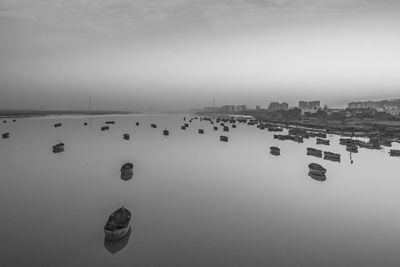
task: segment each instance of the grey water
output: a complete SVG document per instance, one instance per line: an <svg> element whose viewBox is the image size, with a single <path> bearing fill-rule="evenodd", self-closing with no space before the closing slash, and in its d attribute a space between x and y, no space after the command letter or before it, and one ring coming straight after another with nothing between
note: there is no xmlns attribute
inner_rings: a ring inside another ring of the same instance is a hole
<svg viewBox="0 0 400 267"><path fill-rule="evenodd" d="M388 148L373 150L360 149L358 154L350 155L339 143L340 136L330 135L331 146L316 145L314 137L302 143L273 140L273 133L240 123L229 132L215 131L209 122L194 120L184 132L181 128L185 114L155 115L26 118L0 125L1 132L10 132L10 139L0 139L0 227L1 231L0 266L297 266L398 266L400 262L400 158L388 157ZM131 231L128 239L118 252L112 253L105 247L103 228L108 216L123 205L132 212ZM341 154L341 163L306 156L306 147L313 147ZM320 182L309 178L307 165L313 161L327 168L326 181ZM134 175L130 181L120 180L120 167L127 162L134 163ZM52 154L51 147L59 142L65 143L65 151L59 154ZM269 146L281 147L281 156L269 155ZM109 131L100 131L106 120L115 120ZM219 142L220 134L229 136L229 142ZM161 134L166 128L171 132L167 138ZM123 140L124 132L130 134L130 140ZM53 128L55 122L62 122L62 127ZM200 127L206 131L204 135L197 134ZM157 124L156 130L150 127L151 122Z"/></svg>

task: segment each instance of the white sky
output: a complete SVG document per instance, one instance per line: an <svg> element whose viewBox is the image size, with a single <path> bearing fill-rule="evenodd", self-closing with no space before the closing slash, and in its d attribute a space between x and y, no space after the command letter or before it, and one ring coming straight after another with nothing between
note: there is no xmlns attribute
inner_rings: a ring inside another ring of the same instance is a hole
<svg viewBox="0 0 400 267"><path fill-rule="evenodd" d="M0 0L0 108L86 108L89 96L93 96L95 108L118 109L138 109L148 107L178 109L210 105L214 96L219 104L245 104L266 106L269 101L287 101L294 106L299 99L319 99L331 106L343 105L349 100L400 96L400 1L336 0L204 0L74 0Z"/></svg>

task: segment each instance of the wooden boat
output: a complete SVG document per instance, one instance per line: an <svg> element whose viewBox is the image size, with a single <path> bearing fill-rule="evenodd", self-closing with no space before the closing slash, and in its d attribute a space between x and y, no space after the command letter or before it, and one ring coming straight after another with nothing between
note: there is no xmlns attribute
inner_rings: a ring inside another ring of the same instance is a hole
<svg viewBox="0 0 400 267"><path fill-rule="evenodd" d="M319 176L325 175L326 171L326 169L320 165L316 163L311 163L307 166L309 167L309 170L312 174L317 175L321 175Z"/></svg>
<svg viewBox="0 0 400 267"><path fill-rule="evenodd" d="M229 127L228 126L224 126L223 129L224 132L229 132Z"/></svg>
<svg viewBox="0 0 400 267"><path fill-rule="evenodd" d="M87 126L89 124L86 122L85 121L84 126Z"/></svg>
<svg viewBox="0 0 400 267"><path fill-rule="evenodd" d="M282 128L273 126L270 126L268 129L268 131L273 132L281 132L284 130Z"/></svg>
<svg viewBox="0 0 400 267"><path fill-rule="evenodd" d="M319 145L317 144L328 145L330 144L330 141L326 139L317 138L317 143L315 144Z"/></svg>
<svg viewBox="0 0 400 267"><path fill-rule="evenodd" d="M115 124L115 121L106 121L105 124Z"/></svg>
<svg viewBox="0 0 400 267"><path fill-rule="evenodd" d="M62 123L58 123L54 124L54 127L57 128L62 126Z"/></svg>
<svg viewBox="0 0 400 267"><path fill-rule="evenodd" d="M214 131L218 131L218 127L216 126L213 127Z"/></svg>
<svg viewBox="0 0 400 267"><path fill-rule="evenodd" d="M353 153L358 153L358 147L354 145L350 145L352 144L346 146L346 151Z"/></svg>
<svg viewBox="0 0 400 267"><path fill-rule="evenodd" d="M198 129L198 133L200 134L204 134L204 130L202 129Z"/></svg>
<svg viewBox="0 0 400 267"><path fill-rule="evenodd" d="M391 149L389 153L390 155L391 156L396 157L400 157L400 150L397 150Z"/></svg>
<svg viewBox="0 0 400 267"><path fill-rule="evenodd" d="M2 136L3 139L8 139L10 135L9 133L3 133Z"/></svg>
<svg viewBox="0 0 400 267"><path fill-rule="evenodd" d="M312 156L313 156L317 157L322 158L322 150L320 150L308 147L307 150L307 155Z"/></svg>
<svg viewBox="0 0 400 267"><path fill-rule="evenodd" d="M234 124L233 123L232 128L236 128L236 125Z"/></svg>
<svg viewBox="0 0 400 267"><path fill-rule="evenodd" d="M7 120L3 120L3 123L7 123Z"/></svg>
<svg viewBox="0 0 400 267"><path fill-rule="evenodd" d="M151 124L152 129L153 128L157 128L157 125L155 124Z"/></svg>
<svg viewBox="0 0 400 267"><path fill-rule="evenodd" d="M339 154L334 153L326 151L324 151L324 159L334 161L340 162L340 159L341 155Z"/></svg>
<svg viewBox="0 0 400 267"><path fill-rule="evenodd" d="M220 141L224 142L228 142L228 137L226 136L221 135L220 137Z"/></svg>
<svg viewBox="0 0 400 267"><path fill-rule="evenodd" d="M123 207L121 207L112 213L109 217L104 227L105 238L109 241L116 241L121 239L127 235L129 230L130 229L129 224L131 217L131 212L127 209Z"/></svg>
<svg viewBox="0 0 400 267"><path fill-rule="evenodd" d="M340 142L341 145L353 145L355 144L355 140L348 138L340 138L339 142Z"/></svg>
<svg viewBox="0 0 400 267"><path fill-rule="evenodd" d="M130 135L128 134L123 134L123 139L128 140L130 139Z"/></svg>
<svg viewBox="0 0 400 267"><path fill-rule="evenodd" d="M325 174L317 174L310 171L308 174L311 178L317 181L323 182L321 181L326 181L326 177Z"/></svg>
<svg viewBox="0 0 400 267"><path fill-rule="evenodd" d="M136 122L136 126L139 126L139 122Z"/></svg>
<svg viewBox="0 0 400 267"><path fill-rule="evenodd" d="M126 235L119 239L114 241L106 238L105 236L104 241L104 245L105 249L111 253L111 254L115 254L122 250L128 243L129 241L132 230L130 226L129 225L128 233L127 231Z"/></svg>
<svg viewBox="0 0 400 267"><path fill-rule="evenodd" d="M270 154L275 155L280 155L280 148L279 148L275 146L271 146L270 149Z"/></svg>
<svg viewBox="0 0 400 267"><path fill-rule="evenodd" d="M101 131L104 131L109 130L109 126L103 126L102 128L101 126Z"/></svg>
<svg viewBox="0 0 400 267"><path fill-rule="evenodd" d="M182 130L186 130L186 126L184 125L182 126L181 127Z"/></svg>
<svg viewBox="0 0 400 267"><path fill-rule="evenodd" d="M64 143L59 143L59 144L52 146L53 153L60 153L64 151Z"/></svg>
<svg viewBox="0 0 400 267"><path fill-rule="evenodd" d="M126 163L122 165L121 170L120 168L121 173L132 173L133 171L133 164L131 163Z"/></svg>
<svg viewBox="0 0 400 267"><path fill-rule="evenodd" d="M163 133L164 136L168 136L169 135L169 131L168 130L164 130Z"/></svg>
<svg viewBox="0 0 400 267"><path fill-rule="evenodd" d="M13 119L12 122L16 122L16 119Z"/></svg>

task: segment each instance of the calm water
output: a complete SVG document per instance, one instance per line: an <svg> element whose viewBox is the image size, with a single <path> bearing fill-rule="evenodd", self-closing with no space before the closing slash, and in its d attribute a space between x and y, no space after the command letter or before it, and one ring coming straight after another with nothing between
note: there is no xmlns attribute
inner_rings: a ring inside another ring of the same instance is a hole
<svg viewBox="0 0 400 267"><path fill-rule="evenodd" d="M273 133L242 124L228 133L229 143L219 142L220 131L215 133L208 122L194 121L186 131L179 129L184 115L137 116L94 117L86 127L82 124L90 119L84 117L42 118L26 118L0 125L1 132L11 132L10 139L0 139L0 196L1 226L0 266L143 266L281 266L400 266L400 159L388 157L387 148L381 151L359 150L360 154L354 154L352 165L344 146L339 145L339 136L330 136L331 145L319 148L342 154L341 164L304 155L308 146L317 147L315 139L306 140L303 144L273 139ZM116 254L111 254L104 246L103 227L109 215L124 204L132 213L131 232L127 245ZM313 161L327 167L327 181L319 182L309 178L307 165ZM119 178L119 169L124 162L134 163L134 178L126 183ZM65 143L65 152L57 155L51 152L51 147L60 141ZM100 127L110 118L116 121L109 131L101 132ZM279 145L282 156L276 157L269 154L270 145ZM131 141L122 140L122 133L131 133ZM166 139L161 133L166 128L172 132ZM54 122L63 122L62 128L53 128ZM204 128L206 134L198 135L197 128ZM158 129L152 129L149 123L157 123Z"/></svg>

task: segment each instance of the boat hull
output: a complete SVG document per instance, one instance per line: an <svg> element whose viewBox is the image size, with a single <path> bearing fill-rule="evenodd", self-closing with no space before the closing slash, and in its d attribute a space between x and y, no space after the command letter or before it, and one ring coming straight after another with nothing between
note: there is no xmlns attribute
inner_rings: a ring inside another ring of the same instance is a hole
<svg viewBox="0 0 400 267"><path fill-rule="evenodd" d="M121 229L115 230L110 230L104 229L105 238L110 241L114 241L119 240L126 236L129 231L130 227L131 226L127 226L127 227Z"/></svg>

